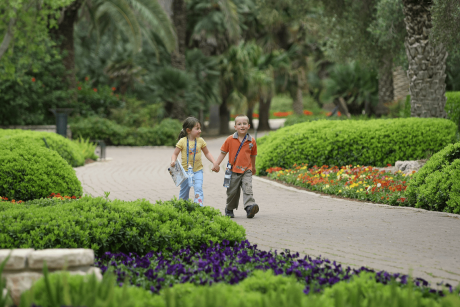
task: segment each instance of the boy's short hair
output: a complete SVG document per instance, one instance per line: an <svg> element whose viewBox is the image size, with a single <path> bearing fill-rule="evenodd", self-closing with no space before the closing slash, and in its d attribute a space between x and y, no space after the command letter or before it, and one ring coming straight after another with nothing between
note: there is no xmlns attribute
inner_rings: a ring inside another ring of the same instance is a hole
<svg viewBox="0 0 460 307"><path fill-rule="evenodd" d="M235 117L235 121L234 122L236 126L236 120L239 118L246 118L246 119L249 125L249 120L248 116L244 115L238 115Z"/></svg>

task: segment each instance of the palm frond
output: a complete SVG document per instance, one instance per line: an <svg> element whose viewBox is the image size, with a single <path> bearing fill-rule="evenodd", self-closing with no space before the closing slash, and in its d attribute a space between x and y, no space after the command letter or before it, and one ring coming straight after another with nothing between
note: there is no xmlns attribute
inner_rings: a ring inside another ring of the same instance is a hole
<svg viewBox="0 0 460 307"><path fill-rule="evenodd" d="M226 27L230 40L235 42L239 39L241 30L239 23L237 7L232 0L219 0L218 2L220 9L224 15L224 19Z"/></svg>

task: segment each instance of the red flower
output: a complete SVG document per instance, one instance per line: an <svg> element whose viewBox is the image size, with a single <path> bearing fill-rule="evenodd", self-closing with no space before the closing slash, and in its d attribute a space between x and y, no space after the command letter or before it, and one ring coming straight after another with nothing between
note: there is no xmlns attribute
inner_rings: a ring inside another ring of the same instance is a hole
<svg viewBox="0 0 460 307"><path fill-rule="evenodd" d="M76 199L76 196L73 196L70 198L75 199Z"/></svg>
<svg viewBox="0 0 460 307"><path fill-rule="evenodd" d="M341 116L342 115L340 111L338 111L337 114L339 116Z"/></svg>
<svg viewBox="0 0 460 307"><path fill-rule="evenodd" d="M117 89L114 87L111 88L113 92L114 91Z"/></svg>
<svg viewBox="0 0 460 307"><path fill-rule="evenodd" d="M96 92L97 92L97 88L93 88L93 91Z"/></svg>
<svg viewBox="0 0 460 307"><path fill-rule="evenodd" d="M85 77L85 81L89 81L89 77Z"/></svg>
<svg viewBox="0 0 460 307"><path fill-rule="evenodd" d="M387 164L388 168L389 167L393 166L391 164Z"/></svg>
<svg viewBox="0 0 460 307"><path fill-rule="evenodd" d="M304 115L313 115L313 113L311 111L305 110L303 111Z"/></svg>
<svg viewBox="0 0 460 307"><path fill-rule="evenodd" d="M79 90L83 89L79 86L78 89Z"/></svg>
<svg viewBox="0 0 460 307"><path fill-rule="evenodd" d="M253 113L253 118L259 118L259 114L255 113Z"/></svg>
<svg viewBox="0 0 460 307"><path fill-rule="evenodd" d="M37 81L36 80L33 76L32 81L33 82Z"/></svg>

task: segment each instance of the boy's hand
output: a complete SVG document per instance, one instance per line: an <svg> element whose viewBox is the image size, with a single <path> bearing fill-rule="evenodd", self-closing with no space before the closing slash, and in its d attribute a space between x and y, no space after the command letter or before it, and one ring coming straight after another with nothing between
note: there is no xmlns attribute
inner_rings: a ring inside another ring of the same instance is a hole
<svg viewBox="0 0 460 307"><path fill-rule="evenodd" d="M215 163L213 166L212 171L216 172L217 174L220 170L220 166L219 165Z"/></svg>
<svg viewBox="0 0 460 307"><path fill-rule="evenodd" d="M170 166L173 167L175 166L176 161L171 161Z"/></svg>

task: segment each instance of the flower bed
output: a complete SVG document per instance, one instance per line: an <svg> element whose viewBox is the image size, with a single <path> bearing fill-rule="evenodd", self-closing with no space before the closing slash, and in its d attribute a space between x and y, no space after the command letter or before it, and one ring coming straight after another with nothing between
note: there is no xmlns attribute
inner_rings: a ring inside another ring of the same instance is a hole
<svg viewBox="0 0 460 307"><path fill-rule="evenodd" d="M108 252L96 262L96 266L101 268L103 273L114 272L117 276L119 284L126 281L133 285L158 293L162 288L183 283L191 283L197 285L210 285L221 282L229 284L236 284L248 277L253 276L257 270L273 270L275 275L294 276L298 282L304 285L304 293L319 292L341 281L348 280L353 276L365 272L375 273L375 280L380 283L386 284L395 279L402 288L408 283L409 276L401 274L392 274L382 271L376 273L365 267L353 269L320 257L315 259L308 256L300 258L298 253L290 254L288 250L280 253L257 250L257 245L251 245L247 240L231 245L226 239L221 244L202 245L198 251L192 252L189 247L171 253L150 252L143 256L134 254L112 253ZM430 288L427 281L419 278L414 279L414 285L427 295L432 294L441 294L441 292Z"/></svg>
<svg viewBox="0 0 460 307"><path fill-rule="evenodd" d="M321 167L314 166L310 169L306 163L299 165L294 165L292 169L284 169L277 167L267 169L268 178L278 180L324 193L338 195L344 197L392 205L409 206L405 192L410 178L412 174L406 175L399 171L395 173L388 171L381 171L377 168L361 166L344 166L340 168L336 166L331 167L324 165Z"/></svg>

